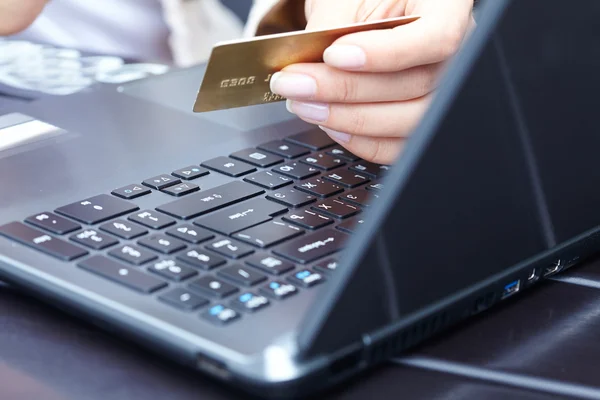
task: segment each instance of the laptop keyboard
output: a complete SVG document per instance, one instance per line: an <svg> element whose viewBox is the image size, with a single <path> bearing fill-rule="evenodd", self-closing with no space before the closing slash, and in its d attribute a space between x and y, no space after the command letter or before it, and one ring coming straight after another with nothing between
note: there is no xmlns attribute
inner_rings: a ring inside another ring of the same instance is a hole
<svg viewBox="0 0 600 400"><path fill-rule="evenodd" d="M363 161L336 144L320 131L303 133L186 167L116 189L109 194L101 194L17 221L0 226L0 234L66 262L75 260L78 267L140 293L152 295L180 312L198 312L204 320L220 325L224 325L277 303L323 282L339 268L337 254L363 220L360 213L383 187L378 180L389 168ZM144 196L151 196L156 190L173 196L173 200L153 209L140 209L132 200ZM214 173L230 176L232 181L211 189L201 189L202 177Z"/></svg>

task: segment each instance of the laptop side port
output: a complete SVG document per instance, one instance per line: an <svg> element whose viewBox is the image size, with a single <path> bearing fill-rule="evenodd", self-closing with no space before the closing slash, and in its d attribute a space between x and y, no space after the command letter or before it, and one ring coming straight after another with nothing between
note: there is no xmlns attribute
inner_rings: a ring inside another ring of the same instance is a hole
<svg viewBox="0 0 600 400"><path fill-rule="evenodd" d="M527 279L527 285L530 285L538 281L540 277L539 270L538 268L533 268L530 272Z"/></svg>
<svg viewBox="0 0 600 400"><path fill-rule="evenodd" d="M505 299L517 293L520 289L520 284L521 284L520 280L515 280L506 285L505 286L502 294L501 299Z"/></svg>
<svg viewBox="0 0 600 400"><path fill-rule="evenodd" d="M557 273L561 271L563 267L563 263L561 259L558 259L549 266L544 269L543 276L546 277Z"/></svg>
<svg viewBox="0 0 600 400"><path fill-rule="evenodd" d="M206 355L202 354L196 354L196 364L199 369L205 372L218 377L222 379L227 379L230 377L230 373L227 368L225 364Z"/></svg>

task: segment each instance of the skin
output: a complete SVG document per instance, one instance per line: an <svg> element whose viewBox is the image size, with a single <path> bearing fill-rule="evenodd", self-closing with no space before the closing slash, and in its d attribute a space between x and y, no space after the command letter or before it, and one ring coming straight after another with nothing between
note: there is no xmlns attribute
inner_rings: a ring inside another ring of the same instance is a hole
<svg viewBox="0 0 600 400"><path fill-rule="evenodd" d="M43 10L47 0L0 0L0 36L4 36L14 34L27 28Z"/></svg>
<svg viewBox="0 0 600 400"><path fill-rule="evenodd" d="M404 143L425 112L447 61L456 53L474 25L472 13L473 0L306 0L307 29L312 30L406 15L420 15L420 19L407 25L388 30L370 31L345 35L324 52L324 63L296 64L289 66L271 79L271 90L287 98L288 109L307 122L317 124L338 143L361 158L383 164L391 164L400 153ZM320 119L316 120L301 111L317 109ZM335 46L340 46L346 55L341 61ZM352 56L348 59L348 49Z"/></svg>

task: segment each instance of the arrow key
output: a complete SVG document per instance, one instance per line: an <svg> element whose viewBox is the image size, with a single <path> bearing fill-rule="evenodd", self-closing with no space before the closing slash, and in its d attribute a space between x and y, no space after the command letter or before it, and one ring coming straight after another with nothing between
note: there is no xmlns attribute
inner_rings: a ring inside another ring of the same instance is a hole
<svg viewBox="0 0 600 400"><path fill-rule="evenodd" d="M118 197L128 200L134 199L151 193L151 190L141 185L137 184L132 184L114 190L110 193Z"/></svg>
<svg viewBox="0 0 600 400"><path fill-rule="evenodd" d="M197 227L187 224L178 226L166 231L166 234L177 238L189 243L196 244L200 243L213 238L214 234L207 230L203 228Z"/></svg>
<svg viewBox="0 0 600 400"><path fill-rule="evenodd" d="M172 175L185 180L192 180L209 174L210 173L208 169L198 166L187 166L189 167L179 169L172 172Z"/></svg>
<svg viewBox="0 0 600 400"><path fill-rule="evenodd" d="M180 183L182 184L175 185L162 190L162 191L166 193L177 197L189 194L200 190L199 186L192 183Z"/></svg>
<svg viewBox="0 0 600 400"><path fill-rule="evenodd" d="M163 174L143 181L143 184L147 186L157 190L161 190L167 187L175 185L181 183L181 180L175 177L170 175Z"/></svg>

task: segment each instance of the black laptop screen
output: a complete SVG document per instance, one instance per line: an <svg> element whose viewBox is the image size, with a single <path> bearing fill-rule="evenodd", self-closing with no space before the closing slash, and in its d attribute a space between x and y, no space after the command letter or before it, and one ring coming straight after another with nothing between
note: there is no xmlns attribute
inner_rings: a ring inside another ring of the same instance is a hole
<svg viewBox="0 0 600 400"><path fill-rule="evenodd" d="M596 22L600 19L600 1L585 0L570 8L558 0L518 0L487 4L490 14L482 32L474 32L486 37L469 45L449 73L463 74L461 80L449 74L439 94L440 98L412 139L406 154L394 167L399 168L384 183L392 188L385 198L387 210L370 211L376 223L360 236L368 246L360 251L360 240L353 241L348 260L360 257L361 262L340 281L323 316L310 317L300 339L301 345L314 351L350 337L340 327L352 308L365 317L356 329L373 330L369 325L378 320L380 326L416 312L427 306L493 278L526 261L546 253L600 226L600 165L597 154L600 144L596 95L600 88L600 31Z"/></svg>

